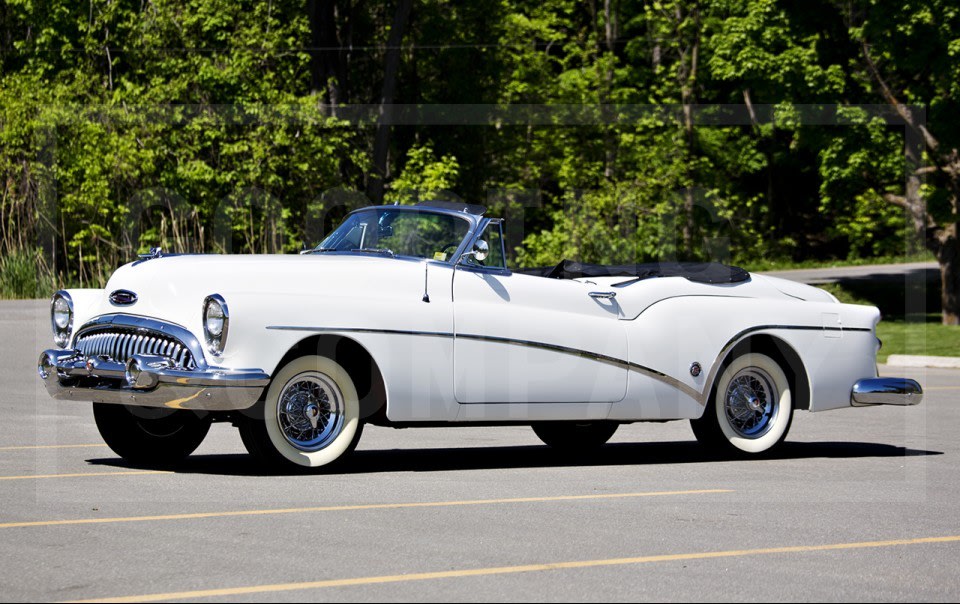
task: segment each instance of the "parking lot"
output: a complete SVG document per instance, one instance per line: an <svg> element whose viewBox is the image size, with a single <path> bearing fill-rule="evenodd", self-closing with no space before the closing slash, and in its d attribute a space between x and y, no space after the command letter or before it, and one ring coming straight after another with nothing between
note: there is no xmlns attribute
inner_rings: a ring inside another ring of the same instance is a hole
<svg viewBox="0 0 960 604"><path fill-rule="evenodd" d="M44 302L0 302L0 557L0 600L69 600L335 600L390 601L581 600L849 600L956 601L960 596L960 405L960 371L881 368L881 373L914 377L926 388L921 407L852 409L816 414L797 412L787 444L769 459L717 461L701 451L686 422L623 425L606 448L577 458L558 457L527 428L367 429L353 460L337 473L267 475L251 463L234 428L216 423L201 448L176 472L147 471L126 465L101 443L89 404L52 401L34 373L36 356L50 345L48 305Z"/></svg>

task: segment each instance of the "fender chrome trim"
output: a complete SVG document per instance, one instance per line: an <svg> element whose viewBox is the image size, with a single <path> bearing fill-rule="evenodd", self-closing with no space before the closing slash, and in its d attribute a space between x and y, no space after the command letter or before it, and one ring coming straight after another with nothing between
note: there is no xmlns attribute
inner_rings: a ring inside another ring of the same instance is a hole
<svg viewBox="0 0 960 604"><path fill-rule="evenodd" d="M369 333L395 335L409 335L427 337L440 337L492 342L511 345L528 347L576 356L619 367L643 374L674 387L697 401L701 400L701 393L683 382L663 373L648 367L622 359L580 349L540 342L503 337L461 333L378 329L368 328L305 327L293 326L267 326L268 330L300 331L316 333ZM487 404L485 403L460 403L464 404Z"/></svg>
<svg viewBox="0 0 960 604"><path fill-rule="evenodd" d="M752 326L738 333L726 343L711 366L709 373L705 381L705 389L700 391L678 379L651 368L626 360L588 351L546 343L495 336L442 332L351 327L335 327L272 325L265 328L269 330L298 331L314 333L365 333L435 337L460 338L495 342L543 349L561 353L574 355L617 366L642 374L668 385L691 397L702 406L707 406L710 392L720 366L733 347L749 335L761 331L792 330L825 332L841 329L831 327L795 325L771 325ZM870 328L847 327L843 330L850 332L873 332Z"/></svg>

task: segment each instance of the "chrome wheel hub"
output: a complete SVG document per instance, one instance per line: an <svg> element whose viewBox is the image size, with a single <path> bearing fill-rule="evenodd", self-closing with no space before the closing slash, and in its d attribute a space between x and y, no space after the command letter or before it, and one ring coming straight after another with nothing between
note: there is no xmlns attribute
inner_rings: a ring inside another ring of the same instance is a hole
<svg viewBox="0 0 960 604"><path fill-rule="evenodd" d="M771 376L765 371L756 367L750 367L739 371L728 384L724 398L724 411L728 423L739 436L754 439L759 438L769 431L778 413L780 394Z"/></svg>
<svg viewBox="0 0 960 604"><path fill-rule="evenodd" d="M305 414L310 423L312 428L316 429L318 425L321 412L320 408L316 405L311 403L305 409Z"/></svg>
<svg viewBox="0 0 960 604"><path fill-rule="evenodd" d="M277 417L280 428L286 440L297 449L308 452L318 451L333 442L342 430L344 421L344 405L342 393L333 381L327 375L317 372L308 372L294 377L284 387L279 398L277 408Z"/></svg>

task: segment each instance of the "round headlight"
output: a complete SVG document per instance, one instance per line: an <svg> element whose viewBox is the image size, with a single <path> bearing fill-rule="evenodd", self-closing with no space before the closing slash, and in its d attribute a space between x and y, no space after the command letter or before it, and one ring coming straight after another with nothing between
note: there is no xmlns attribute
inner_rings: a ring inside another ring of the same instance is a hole
<svg viewBox="0 0 960 604"><path fill-rule="evenodd" d="M57 297L54 302L53 307L53 320L56 328L62 330L68 327L71 316L71 310L66 300L61 297Z"/></svg>
<svg viewBox="0 0 960 604"><path fill-rule="evenodd" d="M60 348L64 348L68 345L72 330L73 324L73 304L72 299L66 291L58 291L53 297L51 303L51 325L54 337L55 344Z"/></svg>
<svg viewBox="0 0 960 604"><path fill-rule="evenodd" d="M225 301L220 295L214 294L207 297L204 302L202 318L205 338L208 350L216 355L220 355L224 348L229 325L229 312Z"/></svg>
<svg viewBox="0 0 960 604"><path fill-rule="evenodd" d="M224 318L223 310L220 304L213 300L210 300L207 305L206 310L205 323L205 327L209 335L217 338L222 334Z"/></svg>

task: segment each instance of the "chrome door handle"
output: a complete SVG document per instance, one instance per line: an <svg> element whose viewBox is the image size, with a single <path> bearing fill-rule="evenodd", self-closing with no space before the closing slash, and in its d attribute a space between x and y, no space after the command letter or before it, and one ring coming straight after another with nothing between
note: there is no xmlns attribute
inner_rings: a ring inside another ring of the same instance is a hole
<svg viewBox="0 0 960 604"><path fill-rule="evenodd" d="M616 292L589 292L589 296L595 299L612 299L616 297Z"/></svg>

